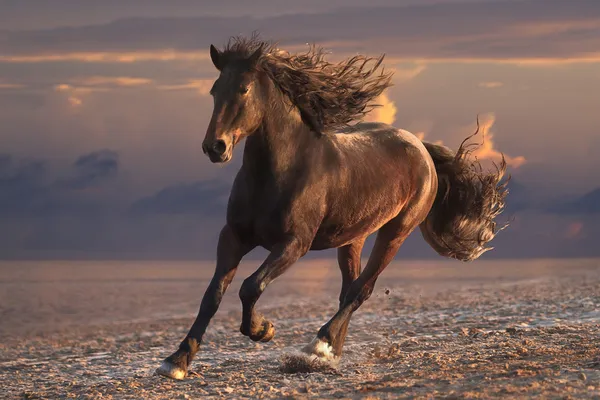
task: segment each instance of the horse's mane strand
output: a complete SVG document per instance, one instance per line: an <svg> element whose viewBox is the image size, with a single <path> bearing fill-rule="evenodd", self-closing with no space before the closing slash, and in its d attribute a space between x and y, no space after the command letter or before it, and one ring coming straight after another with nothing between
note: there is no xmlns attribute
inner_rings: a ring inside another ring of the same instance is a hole
<svg viewBox="0 0 600 400"><path fill-rule="evenodd" d="M249 38L237 36L231 38L222 53L225 61L247 59L258 50L260 54L254 68L266 72L281 92L285 94L299 110L303 120L317 133L322 133L345 127L355 121L359 121L374 108L380 105L372 103L387 88L391 86L392 74L380 67L384 57L374 58L358 55L337 63L331 63L325 60L326 52L320 47L312 45L306 53L291 54L278 49L275 43L261 40L256 33Z"/></svg>

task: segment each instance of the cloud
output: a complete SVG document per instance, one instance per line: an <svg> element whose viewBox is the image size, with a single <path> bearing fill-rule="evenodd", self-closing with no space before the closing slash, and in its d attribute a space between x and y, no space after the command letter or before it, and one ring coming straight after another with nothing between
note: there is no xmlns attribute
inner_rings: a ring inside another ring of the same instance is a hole
<svg viewBox="0 0 600 400"><path fill-rule="evenodd" d="M490 131L496 120L495 113L488 113L479 118L479 126L482 139L481 146L472 153L472 156L482 159L486 159L491 160L497 163L502 159L502 153L495 148L494 137L494 133ZM514 157L504 154L504 157L508 165L514 168L518 168L526 163L525 157L521 156Z"/></svg>
<svg viewBox="0 0 600 400"><path fill-rule="evenodd" d="M209 94L211 88L214 82L214 79L197 79L195 80L190 80L184 83L174 84L166 84L156 86L160 90L170 91L181 90L195 90L200 94L205 95Z"/></svg>
<svg viewBox="0 0 600 400"><path fill-rule="evenodd" d="M389 124L393 124L395 120L397 109L393 101L390 100L388 96L384 93L375 100L375 104L381 105L378 107L373 109L370 113L365 116L364 121L369 122L379 122Z"/></svg>
<svg viewBox="0 0 600 400"><path fill-rule="evenodd" d="M108 86L127 87L147 85L152 84L153 80L147 78L120 76L115 77L105 76L89 76L91 77L76 78L71 81L76 85L81 86Z"/></svg>
<svg viewBox="0 0 600 400"><path fill-rule="evenodd" d="M0 214L15 214L23 212L28 212L35 213L43 211L47 207L48 191L45 186L46 174L46 167L45 163L39 160L24 160L17 162L11 155L5 154L0 154Z"/></svg>
<svg viewBox="0 0 600 400"><path fill-rule="evenodd" d="M84 100L84 96L94 92L101 92L109 90L107 88L91 87L81 87L73 86L69 84L59 84L54 86L54 91L65 94L65 97L68 103L72 107L78 107L82 105Z"/></svg>
<svg viewBox="0 0 600 400"><path fill-rule="evenodd" d="M153 90L173 91L180 90L193 90L202 95L208 95L209 91L213 84L214 80L210 79L197 79L189 80L183 83L175 83L161 84L152 79L135 77L125 77L91 76L89 77L81 77L70 79L70 83L65 83L54 85L54 92L65 93L65 97L70 106L75 107L81 106L84 102L85 97L92 93L99 92L107 92L113 90L135 88L144 87L142 88Z"/></svg>
<svg viewBox="0 0 600 400"><path fill-rule="evenodd" d="M493 161L497 163L502 159L502 153L495 148L494 135L491 129L495 122L495 113L489 113L479 117L479 134L473 140L474 143L481 142L481 146L471 153L471 156L476 157L480 159ZM518 168L526 163L525 157L521 156L514 157L504 154L504 157L508 165L514 168ZM426 130L415 130L414 134L421 140L425 140L427 133L426 131L431 130L431 123L427 123L428 126ZM470 136L475 129L474 127L469 127L469 133L462 133L465 129L461 129L461 137ZM433 144L438 144L442 145L445 143L441 140L436 140Z"/></svg>
<svg viewBox="0 0 600 400"><path fill-rule="evenodd" d="M394 101L392 101L386 93L382 93L374 102L378 106L365 116L364 121L369 122L380 122L392 125L396 121L397 108ZM387 69L393 73L393 84L397 85L414 79L423 72L426 68L425 64L421 64L407 68L396 67Z"/></svg>
<svg viewBox="0 0 600 400"><path fill-rule="evenodd" d="M105 92L120 88L128 88L144 86L148 86L154 83L153 80L146 78L120 76L113 77L107 76L91 76L85 77L72 78L69 83L65 83L54 85L55 92L65 93L68 104L72 107L78 107L83 105L85 96L95 92Z"/></svg>
<svg viewBox="0 0 600 400"><path fill-rule="evenodd" d="M415 79L419 75L427 69L427 65L423 63L419 63L411 67L400 67L396 66L391 68L385 68L393 72L393 83L396 84L401 83ZM386 63L387 58L383 60L385 65ZM392 57L392 62L394 60Z"/></svg>
<svg viewBox="0 0 600 400"><path fill-rule="evenodd" d="M79 190L88 189L109 180L114 179L117 175L119 164L119 158L117 152L110 150L99 150L79 157L73 165L74 176L58 180L55 185L59 188L73 190Z"/></svg>
<svg viewBox="0 0 600 400"><path fill-rule="evenodd" d="M182 51L167 49L166 50L146 51L122 51L70 52L54 54L44 54L0 55L0 62L9 63L47 63L70 62L97 63L123 63L127 64L132 63L150 61L196 61L209 60L209 56L207 51Z"/></svg>
<svg viewBox="0 0 600 400"><path fill-rule="evenodd" d="M0 90L5 89L20 89L25 87L25 85L13 83L11 83L0 81Z"/></svg>
<svg viewBox="0 0 600 400"><path fill-rule="evenodd" d="M15 216L46 216L60 213L65 214L92 211L96 211L111 204L104 203L105 199L81 196L83 189L99 188L102 184L115 178L118 170L118 157L115 152L108 150L100 150L79 157L72 166L69 176L52 179L48 176L47 162L40 160L23 160L17 161L13 156L6 154L0 155L0 214Z"/></svg>
<svg viewBox="0 0 600 400"><path fill-rule="evenodd" d="M229 17L139 18L123 19L101 25L24 31L7 31L0 43L0 62L62 62L66 61L127 63L151 60L171 61L175 60L208 61L208 44L223 43L231 35L240 32L248 34L254 30L262 31L266 37L281 41L281 45L287 48L313 42L335 49L335 55L387 52L392 58L419 60L494 60L518 63L563 61L567 62L600 61L600 8L595 0L529 0L521 1L443 3L402 7L371 6L367 8L354 7L303 14L290 14L260 18Z"/></svg>
<svg viewBox="0 0 600 400"><path fill-rule="evenodd" d="M162 189L153 195L139 199L131 206L130 211L133 215L164 214L189 214L220 215L225 213L229 191L229 187L222 180L211 180L207 181L201 181L189 184L178 184L169 186Z"/></svg>
<svg viewBox="0 0 600 400"><path fill-rule="evenodd" d="M501 87L505 85L501 82L495 81L491 81L487 82L480 82L478 85L478 87L488 89L493 89Z"/></svg>
<svg viewBox="0 0 600 400"><path fill-rule="evenodd" d="M563 202L548 207L548 211L553 213L560 214L600 214L600 188L597 188L571 201Z"/></svg>

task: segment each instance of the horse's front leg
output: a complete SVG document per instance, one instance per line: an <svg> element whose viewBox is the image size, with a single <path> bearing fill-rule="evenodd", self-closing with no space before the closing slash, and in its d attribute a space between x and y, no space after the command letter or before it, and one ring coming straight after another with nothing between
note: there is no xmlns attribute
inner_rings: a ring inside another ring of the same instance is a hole
<svg viewBox="0 0 600 400"><path fill-rule="evenodd" d="M231 282L235 274L242 257L252 250L253 246L244 244L227 224L220 233L217 251L217 261L214 275L203 297L198 315L191 328L177 351L167 358L157 370L158 374L176 379L182 379L186 376L188 367L197 351L203 336L211 319L217 311L223 295Z"/></svg>
<svg viewBox="0 0 600 400"><path fill-rule="evenodd" d="M291 238L273 248L270 254L260 267L249 277L242 284L239 295L242 302L243 310L242 323L240 329L241 333L249 337L254 341L261 341L266 342L272 339L275 333L275 330L272 323L254 310L255 304L270 282L282 274L295 262L309 250L309 245L304 244L296 238Z"/></svg>

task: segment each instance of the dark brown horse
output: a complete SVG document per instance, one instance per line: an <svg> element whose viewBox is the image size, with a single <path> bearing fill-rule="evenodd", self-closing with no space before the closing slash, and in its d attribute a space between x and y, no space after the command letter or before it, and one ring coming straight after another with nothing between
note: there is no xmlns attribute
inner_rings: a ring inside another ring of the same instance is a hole
<svg viewBox="0 0 600 400"><path fill-rule="evenodd" d="M227 222L220 233L215 273L204 295L197 318L177 351L166 359L156 372L162 375L182 380L199 347L204 333L237 269L242 257L259 245L271 252L258 269L242 283L239 295L244 309L240 331L254 341L270 341L276 333L273 324L255 309L255 304L268 285L310 250L337 248L342 281L338 312L317 332L316 339L302 350L313 357L333 361L340 357L351 316L372 293L377 278L391 261L406 238L418 225L427 242L441 255L467 261L475 259L488 249L486 245L497 231L494 219L504 208L505 183L499 183L505 170L504 162L493 172L483 173L476 161L467 161L468 146L462 145L456 153L445 147L423 142L407 131L379 123L360 123L349 126L368 112L374 99L390 86L391 75L379 70L381 60L358 56L336 64L325 61L323 52L315 47L303 54L288 54L255 37L233 38L222 52L211 46L210 55L220 74L211 91L214 101L214 109L202 148L213 163L229 162L234 147L246 138L242 164L232 188L228 205ZM366 238L375 232L377 237L366 267L361 272L361 251Z"/></svg>

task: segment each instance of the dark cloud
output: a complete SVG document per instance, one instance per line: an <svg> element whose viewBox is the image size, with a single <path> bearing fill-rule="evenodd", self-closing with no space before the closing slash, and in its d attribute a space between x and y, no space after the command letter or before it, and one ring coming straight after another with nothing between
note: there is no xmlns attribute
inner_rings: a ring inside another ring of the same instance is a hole
<svg viewBox="0 0 600 400"><path fill-rule="evenodd" d="M600 24L596 21L600 16L600 4L595 0L530 0L494 2L423 4L404 7L386 7L373 5L368 8L347 8L317 13L295 14L261 18L211 16L183 18L135 18L123 19L102 25L29 31L5 32L0 43L0 52L7 54L55 54L59 52L120 51L171 49L205 51L209 43L221 43L232 34L247 33L257 29L287 45L309 42L336 42L336 50L384 51L402 57L454 57L501 58L574 57L596 52L600 45Z"/></svg>
<svg viewBox="0 0 600 400"><path fill-rule="evenodd" d="M115 178L117 175L119 163L118 153L110 150L100 150L82 156L77 159L73 165L74 172L74 176L61 179L56 182L56 186L63 189L76 190L80 190L89 188Z"/></svg>
<svg viewBox="0 0 600 400"><path fill-rule="evenodd" d="M17 214L24 213L37 214L46 211L50 206L49 191L45 184L46 174L46 167L44 162L37 160L16 162L12 156L4 154L0 156L0 214Z"/></svg>
<svg viewBox="0 0 600 400"><path fill-rule="evenodd" d="M162 214L183 214L224 215L226 211L226 206L230 187L224 182L220 180L210 180L208 181L202 181L189 184L179 184L166 187L162 189L153 195L138 200L131 206L130 211L133 215Z"/></svg>
<svg viewBox="0 0 600 400"><path fill-rule="evenodd" d="M600 214L600 188L597 188L574 200L549 207L548 211L559 214L574 215Z"/></svg>
<svg viewBox="0 0 600 400"><path fill-rule="evenodd" d="M53 180L47 175L47 162L39 160L25 160L17 161L10 155L0 155L0 214L4 215L15 216L35 217L62 214L95 213L111 205L105 203L105 199L95 194L89 195L81 190L98 187L107 181L116 177L118 167L117 154L109 150L102 150L84 155L78 158L73 167L73 175L69 177L63 177Z"/></svg>
<svg viewBox="0 0 600 400"><path fill-rule="evenodd" d="M171 0L167 2L163 0L107 0L94 4L92 13L90 10L90 4L79 0L54 0L50 3L46 0L0 0L0 25L8 29L35 29L59 26L76 26L103 23L123 17L141 17L150 18L161 17L212 16L217 15L230 17L235 16L245 16L260 17L302 12L307 13L321 12L344 6L364 6L363 0L310 0L297 1L293 0L254 0L250 2L246 0L221 0L217 2L209 2L193 0ZM413 4L450 3L464 2L465 0L372 0L368 3L372 6L383 6L387 5L404 6ZM487 2L500 0L466 0L471 2Z"/></svg>

